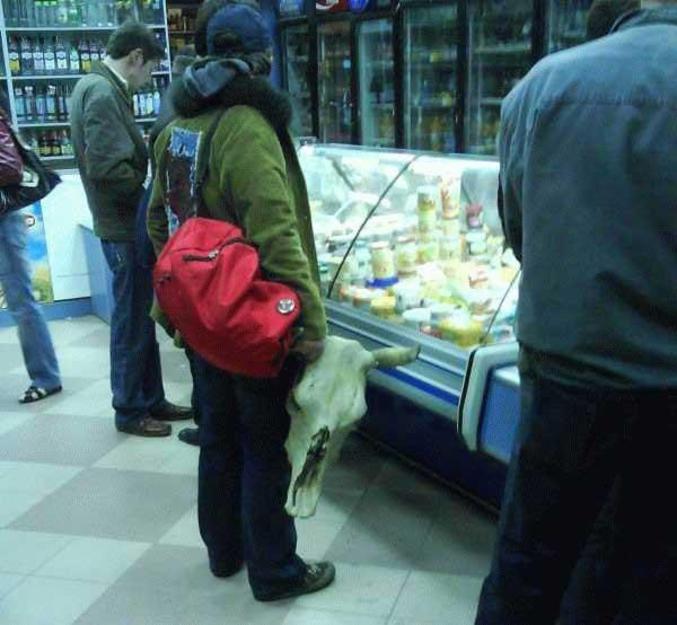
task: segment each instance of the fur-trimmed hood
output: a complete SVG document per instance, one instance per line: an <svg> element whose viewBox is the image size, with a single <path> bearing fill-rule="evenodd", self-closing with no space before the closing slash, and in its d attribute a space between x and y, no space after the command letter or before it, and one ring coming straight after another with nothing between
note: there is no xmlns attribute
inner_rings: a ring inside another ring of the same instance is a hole
<svg viewBox="0 0 677 625"><path fill-rule="evenodd" d="M241 61L233 59L211 60L191 66L182 77L172 83L169 96L177 115L184 117L194 117L209 109L216 107L228 108L239 105L251 106L261 113L269 122L277 132L286 131L292 119L292 106L287 96L271 86L267 78L251 74L247 65Z"/></svg>

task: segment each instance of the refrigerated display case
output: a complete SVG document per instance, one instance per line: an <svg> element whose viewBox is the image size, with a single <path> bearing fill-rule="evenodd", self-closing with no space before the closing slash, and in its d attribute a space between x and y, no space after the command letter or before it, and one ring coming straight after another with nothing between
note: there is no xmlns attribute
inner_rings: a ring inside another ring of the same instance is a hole
<svg viewBox="0 0 677 625"><path fill-rule="evenodd" d="M534 4L532 0L513 0L509 3L499 0L471 0L469 4L469 40L468 51L469 63L465 128L466 137L465 148L467 152L479 154L496 154L500 119L500 108L504 97L527 73L533 61L532 47L532 32L534 20Z"/></svg>
<svg viewBox="0 0 677 625"><path fill-rule="evenodd" d="M511 252L505 250L497 205L498 161L465 155L444 156L427 153L337 146L309 145L300 148L300 159L308 185L322 286L332 332L361 341L367 348L418 343L423 347L418 361L398 370L374 371L371 382L448 419L454 420L470 355L479 348L502 351L502 364L515 363L516 355L513 328L517 294L516 283L518 264Z"/></svg>
<svg viewBox="0 0 677 625"><path fill-rule="evenodd" d="M406 148L444 152L456 151L455 125L458 97L458 48L460 37L457 2L446 5L405 6L403 13L403 23L404 125L404 144Z"/></svg>
<svg viewBox="0 0 677 625"><path fill-rule="evenodd" d="M283 53L283 78L284 86L290 96L294 112L292 128L296 136L309 136L313 134L310 68L310 28L306 23L283 27L281 34Z"/></svg>
<svg viewBox="0 0 677 625"><path fill-rule="evenodd" d="M547 51L550 53L575 46L585 42L586 38L586 29L587 15L593 0L549 0L547 10Z"/></svg>
<svg viewBox="0 0 677 625"><path fill-rule="evenodd" d="M319 131L319 140L324 143L351 143L353 135L353 109L352 86L351 25L349 20L322 23L317 26L318 68Z"/></svg>
<svg viewBox="0 0 677 625"><path fill-rule="evenodd" d="M359 98L359 120L360 142L365 145L380 147L395 147L395 72L393 46L393 23L390 18L361 21L356 25L358 46Z"/></svg>

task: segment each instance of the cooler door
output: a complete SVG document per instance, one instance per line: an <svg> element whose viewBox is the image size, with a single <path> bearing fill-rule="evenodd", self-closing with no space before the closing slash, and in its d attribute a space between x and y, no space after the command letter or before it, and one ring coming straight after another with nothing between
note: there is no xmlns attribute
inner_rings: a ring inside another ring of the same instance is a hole
<svg viewBox="0 0 677 625"><path fill-rule="evenodd" d="M550 0L548 8L548 49L549 53L579 45L586 40L586 27L587 15L593 0Z"/></svg>
<svg viewBox="0 0 677 625"><path fill-rule="evenodd" d="M352 112L353 106L351 90L351 70L350 25L348 21L321 23L318 28L318 79L319 102L319 140L323 143L352 143Z"/></svg>
<svg viewBox="0 0 677 625"><path fill-rule="evenodd" d="M405 147L411 149L456 152L454 124L457 95L457 65L458 27L457 4L446 6L423 7L407 9L404 15L404 107Z"/></svg>
<svg viewBox="0 0 677 625"><path fill-rule="evenodd" d="M389 19L362 21L357 27L359 62L359 104L360 136L362 145L384 147L394 147L395 143L394 59L392 37L393 32L392 23Z"/></svg>
<svg viewBox="0 0 677 625"><path fill-rule="evenodd" d="M284 84L290 96L294 110L293 132L296 136L309 136L313 134L309 61L309 29L307 25L299 25L283 29L282 37L284 60Z"/></svg>
<svg viewBox="0 0 677 625"><path fill-rule="evenodd" d="M508 3L503 0L475 0L469 3L469 62L467 104L468 109L465 121L466 147L467 152L482 154L496 154L500 117L500 109L503 99L528 71L532 60L533 0L512 0Z"/></svg>

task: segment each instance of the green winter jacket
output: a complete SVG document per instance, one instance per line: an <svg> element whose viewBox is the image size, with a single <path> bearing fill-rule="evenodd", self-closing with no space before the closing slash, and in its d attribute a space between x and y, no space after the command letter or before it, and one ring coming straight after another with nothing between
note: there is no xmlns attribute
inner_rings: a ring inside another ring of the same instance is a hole
<svg viewBox="0 0 677 625"><path fill-rule="evenodd" d="M306 185L291 138L286 129L292 114L287 99L276 91L263 79L244 76L234 80L215 101L211 100L209 106L204 105L185 89L181 81L176 81L171 94L179 117L161 133L154 146L155 157L158 167L149 208L148 228L156 253L160 253L169 236L166 182L167 178L166 155L174 134L194 135L198 145L217 116L221 116L211 143L208 174L203 191L203 198L210 217L235 223L243 229L246 237L258 247L262 269L268 277L287 284L296 290L302 301L301 323L304 339L317 340L324 338L327 332L325 313L319 290L319 276Z"/></svg>
<svg viewBox="0 0 677 625"><path fill-rule="evenodd" d="M102 239L116 241L129 241L134 239L136 211L143 193L143 186L148 170L148 153L145 143L134 119L132 95L120 79L104 63L95 63L92 73L79 80L71 97L70 106L71 133L76 160L93 218L95 234Z"/></svg>

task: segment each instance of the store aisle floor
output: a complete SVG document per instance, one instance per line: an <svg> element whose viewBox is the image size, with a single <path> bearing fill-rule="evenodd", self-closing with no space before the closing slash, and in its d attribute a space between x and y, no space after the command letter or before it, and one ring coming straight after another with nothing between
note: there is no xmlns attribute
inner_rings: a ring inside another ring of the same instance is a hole
<svg viewBox="0 0 677 625"><path fill-rule="evenodd" d="M15 401L27 383L14 328L0 329L0 625L373 625L471 625L482 578L487 571L495 530L495 520L453 493L378 450L356 434L348 440L340 462L330 470L316 517L298 522L300 555L309 558L329 558L337 564L337 581L328 590L291 601L262 605L251 598L244 572L229 580L217 580L209 573L196 522L196 476L197 450L176 440L177 426L171 439L138 439L114 431L108 383L108 327L93 317L50 323L62 368L65 391L60 395L24 408ZM184 355L165 340L161 347L168 398L187 403L192 388Z"/></svg>

